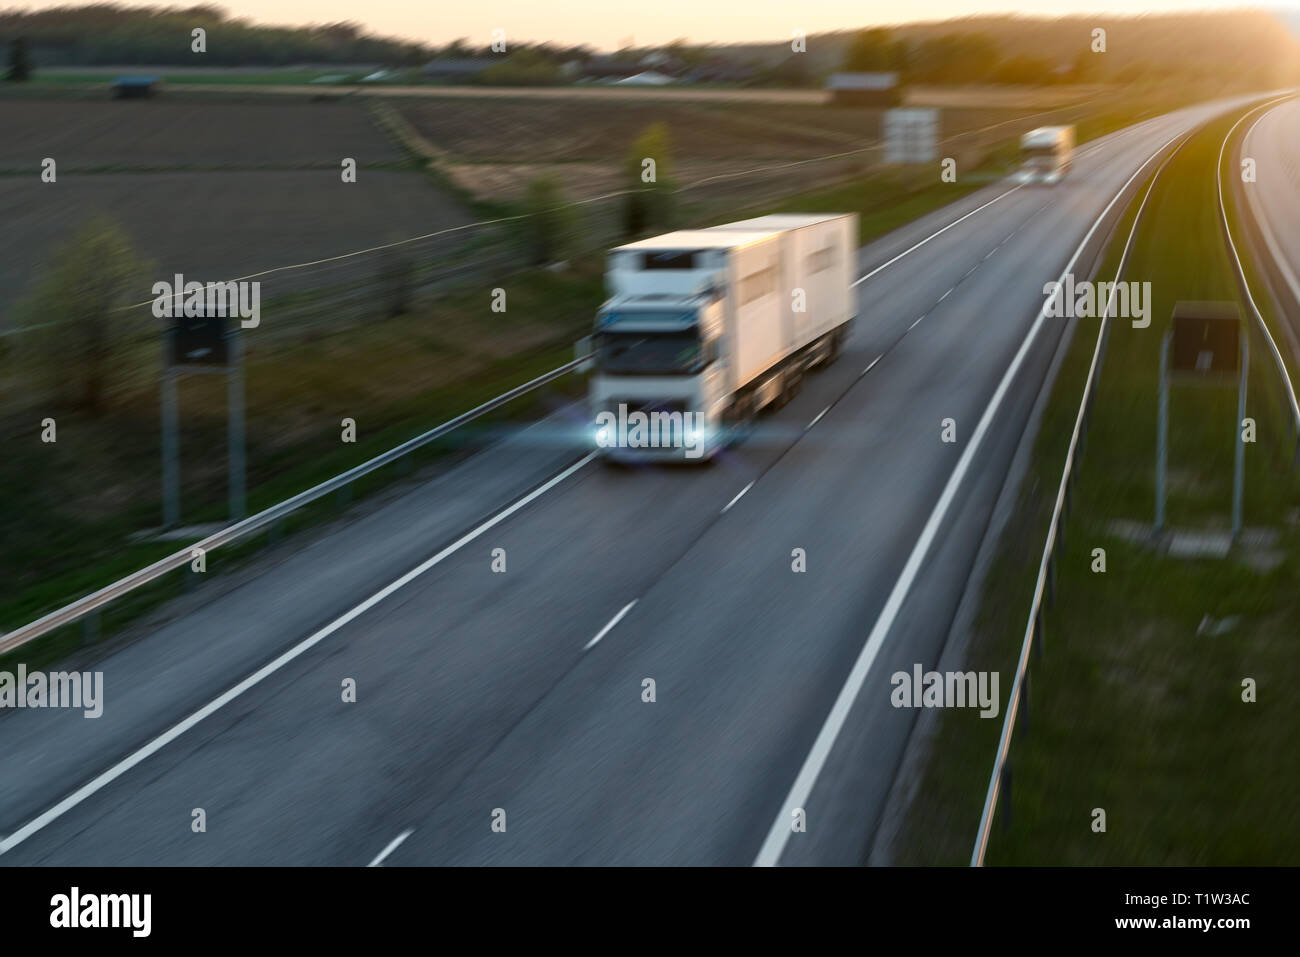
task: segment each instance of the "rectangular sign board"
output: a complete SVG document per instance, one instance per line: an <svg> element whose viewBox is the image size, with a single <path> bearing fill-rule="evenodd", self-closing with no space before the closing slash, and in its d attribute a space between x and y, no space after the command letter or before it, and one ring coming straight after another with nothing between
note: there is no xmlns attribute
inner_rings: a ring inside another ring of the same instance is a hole
<svg viewBox="0 0 1300 957"><path fill-rule="evenodd" d="M883 136L885 143L885 163L929 163L937 159L938 151L939 110L931 108L898 108L885 111L883 122Z"/></svg>
<svg viewBox="0 0 1300 957"><path fill-rule="evenodd" d="M1200 302L1182 301L1175 305L1172 320L1173 339L1170 355L1170 372L1206 375L1236 375L1238 370L1240 314L1236 302Z"/></svg>
<svg viewBox="0 0 1300 957"><path fill-rule="evenodd" d="M168 331L168 366L206 366L225 367L229 362L228 321L226 317L215 316L211 317L175 317Z"/></svg>

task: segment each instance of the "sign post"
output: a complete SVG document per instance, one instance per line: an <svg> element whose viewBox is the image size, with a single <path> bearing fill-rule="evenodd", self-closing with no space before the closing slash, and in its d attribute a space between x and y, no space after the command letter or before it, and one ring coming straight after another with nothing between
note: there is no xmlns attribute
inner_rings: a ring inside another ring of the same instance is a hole
<svg viewBox="0 0 1300 957"><path fill-rule="evenodd" d="M1244 487L1244 448L1241 432L1245 411L1249 354L1247 338L1236 303L1181 301L1174 306L1171 328L1162 339L1159 378L1158 420L1155 495L1155 532L1163 531L1166 515L1166 482L1168 447L1169 390L1172 384L1219 385L1236 380L1238 392L1237 417L1233 432L1235 441L1232 509L1232 534L1235 541L1241 530Z"/></svg>
<svg viewBox="0 0 1300 957"><path fill-rule="evenodd" d="M246 516L245 469L244 393L241 343L235 325L229 325L225 316L182 316L174 318L165 335L165 351L161 390L163 509L164 528L174 528L180 521L178 410L178 383L182 376L189 374L221 374L227 376L228 432L228 476L230 520L237 521Z"/></svg>

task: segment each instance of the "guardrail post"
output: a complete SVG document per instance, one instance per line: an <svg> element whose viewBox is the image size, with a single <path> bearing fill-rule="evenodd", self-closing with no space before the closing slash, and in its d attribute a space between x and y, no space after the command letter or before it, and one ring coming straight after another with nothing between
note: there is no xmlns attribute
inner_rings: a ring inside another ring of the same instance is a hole
<svg viewBox="0 0 1300 957"><path fill-rule="evenodd" d="M999 803L1002 819L1003 832L1010 830L1012 822L1012 774L1009 756L1001 769L1001 789L1002 799Z"/></svg>
<svg viewBox="0 0 1300 957"><path fill-rule="evenodd" d="M1030 732L1029 693L1029 686L1030 674L1027 666L1020 685L1020 708L1018 713L1022 713L1021 730L1022 736L1027 736Z"/></svg>
<svg viewBox="0 0 1300 957"><path fill-rule="evenodd" d="M97 609L90 612L82 618L82 645L90 645L97 641L99 637L99 613Z"/></svg>

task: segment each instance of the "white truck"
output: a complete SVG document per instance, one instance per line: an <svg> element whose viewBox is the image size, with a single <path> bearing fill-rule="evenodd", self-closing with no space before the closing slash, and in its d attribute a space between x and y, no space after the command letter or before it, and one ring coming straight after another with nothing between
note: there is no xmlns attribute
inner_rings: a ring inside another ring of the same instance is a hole
<svg viewBox="0 0 1300 957"><path fill-rule="evenodd" d="M1053 185L1059 182L1070 169L1075 143L1075 128L1071 126L1046 126L1027 131L1021 139L1022 166L1018 175L1019 181L1025 183L1038 182Z"/></svg>
<svg viewBox="0 0 1300 957"><path fill-rule="evenodd" d="M589 388L593 445L604 457L619 459L707 459L739 436L760 411L783 404L796 393L807 371L836 359L856 312L855 280L857 214L776 214L705 229L678 231L616 247L609 252L606 275L609 298L598 311L590 352L594 366Z"/></svg>

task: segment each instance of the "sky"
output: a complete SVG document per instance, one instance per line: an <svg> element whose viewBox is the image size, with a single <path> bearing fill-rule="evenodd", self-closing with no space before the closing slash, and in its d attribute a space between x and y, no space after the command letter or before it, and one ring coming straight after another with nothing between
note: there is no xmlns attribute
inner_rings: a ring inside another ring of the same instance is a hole
<svg viewBox="0 0 1300 957"><path fill-rule="evenodd" d="M264 24L300 25L347 21L362 23L373 34L411 39L438 45L463 36L475 44L490 42L493 29L502 28L509 39L589 45L603 50L614 50L630 41L638 46L659 45L680 37L696 42L722 43L778 40L789 37L797 28L808 34L874 25L950 18L985 13L1016 13L1051 16L1078 13L1137 13L1267 6L1300 9L1300 0L1264 4L1226 0L1098 0L1094 6L1080 0L893 0L609 0L373 0L210 0L233 16ZM82 0L21 0L8 9L42 9ZM164 5L185 6L209 0L160 0ZM155 4L133 0L113 0L125 6L147 6Z"/></svg>

